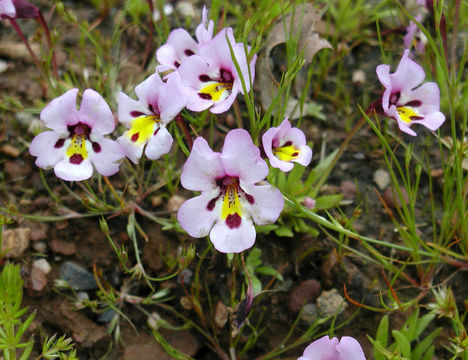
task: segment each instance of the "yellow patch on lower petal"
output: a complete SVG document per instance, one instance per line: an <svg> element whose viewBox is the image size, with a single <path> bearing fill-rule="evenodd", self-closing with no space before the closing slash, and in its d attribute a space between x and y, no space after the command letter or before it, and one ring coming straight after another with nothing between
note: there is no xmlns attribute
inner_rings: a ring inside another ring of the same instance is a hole
<svg viewBox="0 0 468 360"><path fill-rule="evenodd" d="M215 102L220 100L224 92L232 90L232 83L227 83L213 82L215 83L210 83L210 84L203 87L199 92L199 93L203 94L207 94L211 96L211 100Z"/></svg>
<svg viewBox="0 0 468 360"><path fill-rule="evenodd" d="M273 154L282 161L290 161L296 158L300 155L300 150L295 147L292 145L288 145L283 147L273 148L272 150Z"/></svg>
<svg viewBox="0 0 468 360"><path fill-rule="evenodd" d="M71 143L66 151L66 155L69 159L70 158L75 155L80 155L83 159L87 159L88 155L87 154L86 144L86 140L84 136L82 135L74 135L71 141Z"/></svg>
<svg viewBox="0 0 468 360"><path fill-rule="evenodd" d="M413 119L414 118L420 118L420 116L413 108L409 107L397 107L396 109L398 114L399 114L401 120L406 123L409 124Z"/></svg>
<svg viewBox="0 0 468 360"><path fill-rule="evenodd" d="M125 133L130 139L131 141L136 143L140 145L146 143L150 137L154 134L155 128L155 124L159 123L159 117L156 115L150 115L146 116L140 116L134 119L131 124L131 128Z"/></svg>
<svg viewBox="0 0 468 360"><path fill-rule="evenodd" d="M237 182L232 183L227 185L223 200L221 215L222 220L224 220L230 215L236 214L241 218L241 204L239 199L239 195L237 189Z"/></svg>

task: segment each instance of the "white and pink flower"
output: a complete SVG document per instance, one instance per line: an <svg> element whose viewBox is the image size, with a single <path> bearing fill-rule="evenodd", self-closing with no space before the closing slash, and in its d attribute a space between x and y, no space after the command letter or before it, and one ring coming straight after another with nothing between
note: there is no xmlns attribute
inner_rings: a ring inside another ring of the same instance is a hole
<svg viewBox="0 0 468 360"><path fill-rule="evenodd" d="M187 100L182 88L178 74L174 74L168 78L167 82L163 82L158 74L154 74L134 88L139 100L134 100L121 92L119 93L118 104L119 121L125 125L129 130L125 131L117 140L123 147L126 155L132 162L137 163L143 152L144 147L146 146L145 153L148 158L154 160L159 158L170 151L173 141L172 137L166 127L179 113L185 106Z"/></svg>
<svg viewBox="0 0 468 360"><path fill-rule="evenodd" d="M187 231L190 236L198 238L210 235L210 239L217 250L226 253L234 253L241 252L251 247L255 243L256 233L254 223L258 225L270 224L276 221L284 206L284 200L280 191L271 185L263 181L268 173L268 167L265 161L261 159L259 149L254 145L248 132L240 128L229 132L226 136L224 145L221 153L212 151L207 142L201 136L195 140L192 151L183 168L181 176L181 183L183 187L189 190L202 192L199 196L188 200L180 207L177 218L183 229Z"/></svg>
<svg viewBox="0 0 468 360"><path fill-rule="evenodd" d="M193 111L202 111L209 108L212 113L221 113L227 111L233 103L238 93L244 93L241 80L241 76L245 80L246 91L250 91L250 85L254 78L255 74L255 69L256 55L248 65L245 49L243 43L236 43L232 28L224 28L210 41L200 46L198 55L194 55L184 60L178 69L181 80L186 87L186 92L189 98L187 108ZM240 73L237 70L233 59L233 55L239 65Z"/></svg>
<svg viewBox="0 0 468 360"><path fill-rule="evenodd" d="M5 17L14 18L16 15L16 9L14 5L12 0L0 0L0 18Z"/></svg>
<svg viewBox="0 0 468 360"><path fill-rule="evenodd" d="M266 155L269 158L271 166L279 169L285 172L292 170L295 162L305 166L309 165L312 157L312 150L307 144L305 135L299 128L292 128L288 119L286 119L277 127L272 127L266 131L262 138L263 148Z"/></svg>
<svg viewBox="0 0 468 360"><path fill-rule="evenodd" d="M440 107L440 91L438 85L434 82L429 82L419 86L423 81L425 77L425 73L422 67L409 58L409 50L406 49L395 73L390 74L390 65L378 65L376 69L377 74L380 81L385 87L385 91L382 97L382 108L385 115L396 120L401 131L405 132L413 136L418 135L410 127L415 124L421 124L433 131L439 128L445 120L445 116L439 111Z"/></svg>
<svg viewBox="0 0 468 360"><path fill-rule="evenodd" d="M124 156L121 146L114 141L103 136L111 133L115 127L114 117L109 107L105 101L98 93L91 89L85 89L79 111L76 107L76 99L79 89L72 89L52 101L41 111L40 118L51 131L46 131L36 136L31 143L30 148L31 155L36 156L36 165L44 169L54 168L56 176L66 181L79 181L91 178L93 171L93 165L99 173L105 176L109 176L118 172L120 161Z"/></svg>

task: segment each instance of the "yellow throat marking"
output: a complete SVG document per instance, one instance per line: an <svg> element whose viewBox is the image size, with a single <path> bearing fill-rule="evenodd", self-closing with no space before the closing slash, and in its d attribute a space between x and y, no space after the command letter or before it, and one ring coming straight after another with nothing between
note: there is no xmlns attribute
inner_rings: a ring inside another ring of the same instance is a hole
<svg viewBox="0 0 468 360"><path fill-rule="evenodd" d="M146 143L153 134L155 130L155 124L160 121L159 116L155 115L144 115L138 117L133 120L131 124L131 128L127 132L127 136L134 142L140 145Z"/></svg>
<svg viewBox="0 0 468 360"><path fill-rule="evenodd" d="M406 123L408 124L411 123L413 117L419 118L420 116L413 108L409 107L397 107L396 109L398 114L399 114L401 120Z"/></svg>
<svg viewBox="0 0 468 360"><path fill-rule="evenodd" d="M72 139L71 143L66 151L66 156L70 158L71 157L76 154L80 154L83 159L87 159L88 155L87 154L86 143L85 136L83 135L74 135Z"/></svg>
<svg viewBox="0 0 468 360"><path fill-rule="evenodd" d="M203 87L199 92L203 94L208 94L211 96L211 100L217 102L215 101L219 101L224 92L232 90L232 83L226 83L214 82Z"/></svg>
<svg viewBox="0 0 468 360"><path fill-rule="evenodd" d="M272 150L273 154L282 161L286 161L287 162L292 160L296 158L300 155L300 153L299 149L298 149L292 145L282 146L284 147L273 148Z"/></svg>
<svg viewBox="0 0 468 360"><path fill-rule="evenodd" d="M223 221L230 215L238 214L241 218L241 205L238 194L237 189L237 183L232 183L227 185L226 191L223 199L223 203L221 213L221 217Z"/></svg>

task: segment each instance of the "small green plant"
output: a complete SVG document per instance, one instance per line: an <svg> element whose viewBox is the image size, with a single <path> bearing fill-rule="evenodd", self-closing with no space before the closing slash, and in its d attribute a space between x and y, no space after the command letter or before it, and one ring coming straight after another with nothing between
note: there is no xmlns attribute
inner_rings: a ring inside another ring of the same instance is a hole
<svg viewBox="0 0 468 360"><path fill-rule="evenodd" d="M24 321L23 319L28 310L27 307L21 307L23 295L23 281L20 275L20 269L18 265L6 264L0 275L0 349L2 350L5 360L29 360L35 343L33 337L26 339L26 333L28 329L35 317L35 312L30 313ZM57 339L55 334L50 338L45 338L43 342L42 352L33 360L49 359L73 360L78 359L71 338L66 338L65 335Z"/></svg>

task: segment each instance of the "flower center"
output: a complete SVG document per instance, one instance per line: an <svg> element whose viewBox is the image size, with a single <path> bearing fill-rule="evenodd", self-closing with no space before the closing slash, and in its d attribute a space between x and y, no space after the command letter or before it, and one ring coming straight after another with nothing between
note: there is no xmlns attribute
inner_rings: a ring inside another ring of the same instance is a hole
<svg viewBox="0 0 468 360"><path fill-rule="evenodd" d="M230 177L223 180L223 184L225 188L223 196L222 205L221 216L222 220L226 220L227 225L231 228L235 228L240 226L240 222L242 214L242 207L239 198L239 182L237 178Z"/></svg>
<svg viewBox="0 0 468 360"><path fill-rule="evenodd" d="M133 143L134 142L138 144L143 144L147 142L151 136L156 133L157 129L157 124L160 120L159 115L144 115L135 118L132 122L130 130L126 133Z"/></svg>
<svg viewBox="0 0 468 360"><path fill-rule="evenodd" d="M273 154L282 161L284 161L288 162L293 160L297 158L300 154L300 150L293 145L291 141L287 141L283 146L279 147L274 147L272 150Z"/></svg>
<svg viewBox="0 0 468 360"><path fill-rule="evenodd" d="M397 107L396 109L402 121L408 124L412 122L410 121L417 120L424 118L420 116L417 111L415 111L412 107L404 106L402 107Z"/></svg>
<svg viewBox="0 0 468 360"><path fill-rule="evenodd" d="M214 79L206 75L200 75L199 80L205 83L199 92L199 96L203 99L207 100L211 100L215 102L223 100L229 96L233 87L234 78L231 72L221 68L219 77Z"/></svg>
<svg viewBox="0 0 468 360"><path fill-rule="evenodd" d="M74 135L72 138L71 143L66 151L66 155L69 159L72 164L79 164L88 157L86 146L86 139L84 135Z"/></svg>

